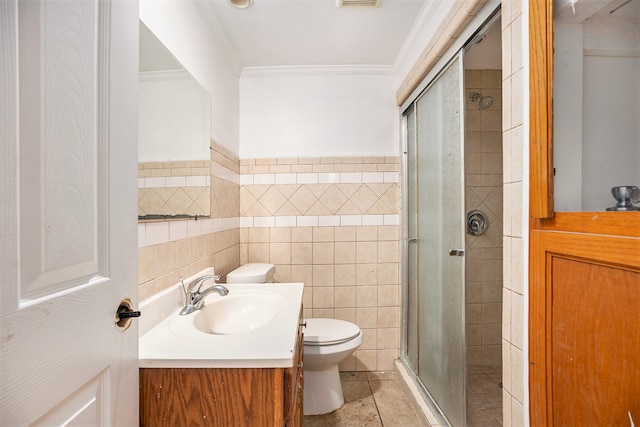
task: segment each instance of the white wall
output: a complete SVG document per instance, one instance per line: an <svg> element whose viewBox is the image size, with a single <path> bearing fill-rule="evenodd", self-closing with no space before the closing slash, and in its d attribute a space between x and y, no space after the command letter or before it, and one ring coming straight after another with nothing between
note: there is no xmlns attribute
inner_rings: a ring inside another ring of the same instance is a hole
<svg viewBox="0 0 640 427"><path fill-rule="evenodd" d="M422 10L392 68L381 74L372 68L367 71L366 67L350 71L342 69L246 69L240 80L240 158L317 156L399 156L399 113L395 103L396 90L435 33L438 26L453 7L454 2L434 0L425 0Z"/></svg>
<svg viewBox="0 0 640 427"><path fill-rule="evenodd" d="M211 136L215 141L243 158L289 156L395 156L399 154L398 112L395 106L395 92L399 84L422 51L442 19L452 7L451 2L427 1L421 13L428 17L412 30L411 41L403 48L393 72L367 74L358 70L354 72L310 72L307 68L292 76L275 73L245 73L238 82L239 67L228 56L228 45L209 28L202 15L206 8L197 6L192 0L140 0L140 18L182 64L205 88L211 95Z"/></svg>
<svg viewBox="0 0 640 427"><path fill-rule="evenodd" d="M138 158L140 162L210 159L210 96L189 74L183 71L141 73L139 84L139 118L138 141Z"/></svg>
<svg viewBox="0 0 640 427"><path fill-rule="evenodd" d="M239 153L239 118L238 83L239 67L228 57L225 42L216 36L205 21L200 10L191 0L140 0L140 18L168 49L211 95L211 137L219 144L235 153Z"/></svg>
<svg viewBox="0 0 640 427"><path fill-rule="evenodd" d="M399 156L397 122L397 108L395 104L395 87L392 73L366 67L352 70L338 69L311 70L307 68L246 70L240 78L240 158L347 156Z"/></svg>
<svg viewBox="0 0 640 427"><path fill-rule="evenodd" d="M245 69L240 80L240 158L340 156L399 156L399 113L395 103L395 94L398 87L420 55L442 20L453 6L452 2L427 0L393 67L385 70L364 67L349 69L333 68Z"/></svg>

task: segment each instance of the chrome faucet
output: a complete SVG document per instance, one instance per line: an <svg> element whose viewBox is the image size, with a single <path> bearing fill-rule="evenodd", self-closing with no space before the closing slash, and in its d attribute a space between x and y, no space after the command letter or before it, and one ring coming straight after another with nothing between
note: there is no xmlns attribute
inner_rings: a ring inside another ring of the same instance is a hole
<svg viewBox="0 0 640 427"><path fill-rule="evenodd" d="M202 308L204 304L204 300L206 296L213 292L216 292L222 296L226 296L229 292L228 288L219 284L214 284L213 286L206 288L203 292L201 289L205 281L213 279L214 282L220 279L220 275L206 275L195 279L186 286L182 277L180 278L185 295L185 305L180 312L180 315L188 315Z"/></svg>

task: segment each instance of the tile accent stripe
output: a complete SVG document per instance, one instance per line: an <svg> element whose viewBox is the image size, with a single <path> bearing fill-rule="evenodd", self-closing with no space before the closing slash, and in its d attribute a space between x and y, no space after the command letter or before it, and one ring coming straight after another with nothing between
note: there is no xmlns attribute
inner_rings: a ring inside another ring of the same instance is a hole
<svg viewBox="0 0 640 427"><path fill-rule="evenodd" d="M337 215L315 216L272 216L240 217L240 228L282 227L301 227L346 226L366 226L399 225L399 215L394 214L388 215Z"/></svg>
<svg viewBox="0 0 640 427"><path fill-rule="evenodd" d="M271 173L257 174L244 174L240 176L240 185L268 185L291 184L324 184L355 183L359 184L366 183L400 183L400 174L397 172L341 172L339 173L291 173L275 174Z"/></svg>
<svg viewBox="0 0 640 427"><path fill-rule="evenodd" d="M213 233L235 229L240 227L240 217L235 217L231 218L214 218L190 220L165 221L138 223L138 246L143 247L150 246L182 239L201 236Z"/></svg>
<svg viewBox="0 0 640 427"><path fill-rule="evenodd" d="M400 184L399 159L394 157L350 158L321 158L261 159L240 160L240 174L226 165L233 167L233 162L229 162L227 157L233 157L212 141L213 155L216 159L211 161L211 177L190 177L200 179L205 178L208 185L214 177L235 185L282 185L337 184ZM399 225L399 214L389 214L339 215L298 215L252 216L201 219L193 221L148 222L138 224L139 248L237 228L351 226ZM177 181L168 178L167 186L179 186ZM146 180L154 178L140 177L140 184L146 184ZM313 171L314 167L323 171Z"/></svg>
<svg viewBox="0 0 640 427"><path fill-rule="evenodd" d="M201 187L210 185L210 176L195 176L180 176L156 177L138 178L138 188L169 188L192 187Z"/></svg>
<svg viewBox="0 0 640 427"><path fill-rule="evenodd" d="M216 162L211 162L211 176L213 176L226 181L239 185L241 184L241 178L239 174L235 172Z"/></svg>
<svg viewBox="0 0 640 427"><path fill-rule="evenodd" d="M393 214L391 215L339 215L317 216L276 216L219 218L191 220L147 222L138 224L138 237L139 247L145 247L182 239L200 236L208 234L240 228L259 228L298 227L347 226L366 226L399 225L399 215Z"/></svg>

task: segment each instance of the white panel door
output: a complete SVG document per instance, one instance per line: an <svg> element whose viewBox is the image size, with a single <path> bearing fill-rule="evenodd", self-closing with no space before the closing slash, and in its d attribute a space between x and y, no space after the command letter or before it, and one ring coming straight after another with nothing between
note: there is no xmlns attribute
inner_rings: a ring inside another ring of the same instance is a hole
<svg viewBox="0 0 640 427"><path fill-rule="evenodd" d="M127 329L114 323L120 299L130 298L135 308L137 296L137 250L136 197L138 5L136 0L1 0L0 5L0 391L0 425L137 425L138 417L137 321L133 320Z"/></svg>

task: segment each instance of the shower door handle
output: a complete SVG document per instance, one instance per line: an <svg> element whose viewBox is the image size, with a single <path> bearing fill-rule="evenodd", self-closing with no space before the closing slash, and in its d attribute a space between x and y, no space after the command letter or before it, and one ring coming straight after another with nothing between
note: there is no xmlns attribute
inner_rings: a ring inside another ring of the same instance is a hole
<svg viewBox="0 0 640 427"><path fill-rule="evenodd" d="M464 256L464 250L460 249L450 249L449 254L451 256L460 256L460 257Z"/></svg>
<svg viewBox="0 0 640 427"><path fill-rule="evenodd" d="M418 243L418 239L416 238L408 238L407 241L408 239L408 243Z"/></svg>

